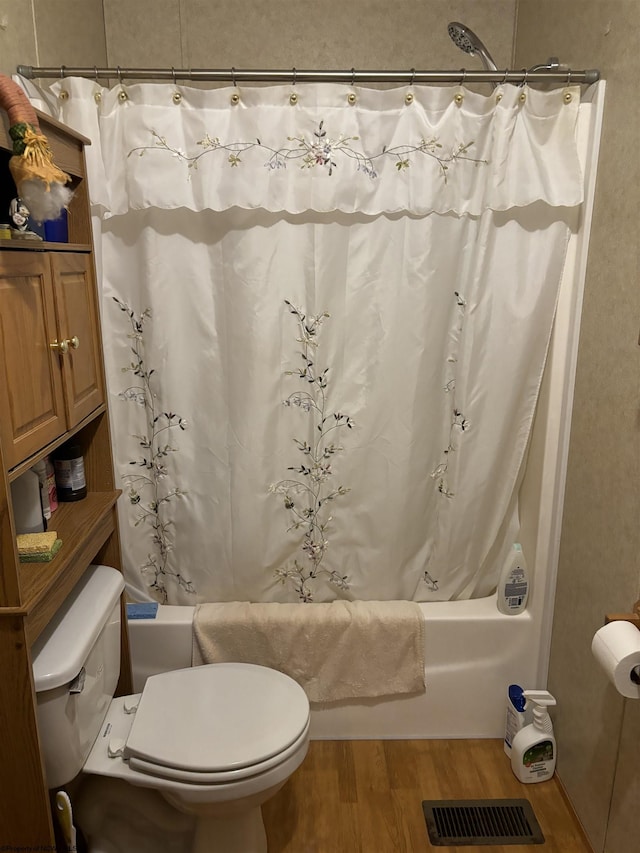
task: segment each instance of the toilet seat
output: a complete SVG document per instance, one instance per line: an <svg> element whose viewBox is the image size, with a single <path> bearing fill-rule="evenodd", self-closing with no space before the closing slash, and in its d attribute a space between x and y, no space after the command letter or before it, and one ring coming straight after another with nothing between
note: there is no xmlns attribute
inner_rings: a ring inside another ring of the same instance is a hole
<svg viewBox="0 0 640 853"><path fill-rule="evenodd" d="M160 765L134 757L130 758L128 763L131 770L153 776L182 783L188 783L200 785L217 785L223 783L230 783L259 775L280 765L296 753L308 738L310 720L297 739L281 753L271 757L265 761L230 771L220 771L211 773L191 771Z"/></svg>
<svg viewBox="0 0 640 853"><path fill-rule="evenodd" d="M160 674L147 680L123 753L131 768L168 779L205 784L237 780L265 771L279 764L297 749L309 731L309 703L303 689L293 680L280 672L251 664L225 663L208 665Z"/></svg>
<svg viewBox="0 0 640 853"><path fill-rule="evenodd" d="M124 749L136 715L126 711L141 698L142 694L113 698L110 705L100 733L96 739L83 767L84 774L119 778L135 786L152 788L159 791L175 805L175 797L195 803L233 803L245 797L262 796L266 790L274 790L286 781L302 762L306 754L309 741L309 723L287 757L281 754L279 763L261 772L256 769L254 773L243 778L234 777L232 781L223 781L220 776L214 783L205 783L198 775L195 782L168 778L164 775L165 769L157 765L150 765L146 768L149 772L139 771L130 766L130 760L124 760L122 753L115 758L113 747L120 743Z"/></svg>

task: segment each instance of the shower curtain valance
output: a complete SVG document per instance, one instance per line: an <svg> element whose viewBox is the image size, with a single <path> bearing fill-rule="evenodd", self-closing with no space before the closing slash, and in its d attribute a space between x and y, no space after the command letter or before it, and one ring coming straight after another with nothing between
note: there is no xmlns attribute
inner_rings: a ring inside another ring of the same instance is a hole
<svg viewBox="0 0 640 853"><path fill-rule="evenodd" d="M543 92L507 84L487 96L456 87L406 87L380 91L327 83L253 88L230 87L206 90L170 84L117 85L108 90L87 79L71 78L53 84L60 119L93 138L88 153L93 201L106 217L147 208L203 210L256 209L295 214L307 211L376 214L387 213L480 215L487 210L502 211L539 202L555 207L574 207L582 201L582 179L574 137L581 92L577 86Z"/></svg>

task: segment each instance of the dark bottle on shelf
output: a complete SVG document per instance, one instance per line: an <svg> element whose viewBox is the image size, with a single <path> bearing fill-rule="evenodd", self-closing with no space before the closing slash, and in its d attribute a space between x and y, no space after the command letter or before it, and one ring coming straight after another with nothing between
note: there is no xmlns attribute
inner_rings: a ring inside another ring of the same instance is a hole
<svg viewBox="0 0 640 853"><path fill-rule="evenodd" d="M83 457L81 446L77 440L71 440L60 447L53 455L57 495L58 501L67 502L76 501L86 497L87 491Z"/></svg>

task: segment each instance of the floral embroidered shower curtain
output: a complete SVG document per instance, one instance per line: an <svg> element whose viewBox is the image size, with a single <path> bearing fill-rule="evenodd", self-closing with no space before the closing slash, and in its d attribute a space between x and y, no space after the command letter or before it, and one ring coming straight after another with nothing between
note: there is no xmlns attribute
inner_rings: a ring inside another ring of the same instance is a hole
<svg viewBox="0 0 640 853"><path fill-rule="evenodd" d="M91 81L71 79L52 86L61 119L93 139L88 154L92 198L102 253L102 310L116 467L122 486L121 529L128 584L137 595L177 603L201 601L321 601L336 598L437 600L488 595L494 589L503 558L518 533L518 488L544 364L568 238L577 221L583 186L575 142L579 88L543 92L504 86L488 96L452 88L367 90L335 85L202 90L161 84L102 89Z"/></svg>

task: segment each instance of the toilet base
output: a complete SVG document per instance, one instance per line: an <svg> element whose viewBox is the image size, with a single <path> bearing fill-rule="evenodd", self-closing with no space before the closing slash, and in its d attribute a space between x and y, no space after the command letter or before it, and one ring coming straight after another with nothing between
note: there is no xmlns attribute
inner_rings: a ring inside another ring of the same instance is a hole
<svg viewBox="0 0 640 853"><path fill-rule="evenodd" d="M119 779L95 776L82 776L75 791L71 792L74 820L87 840L89 853L113 853L118 850L127 853L192 853L196 819L171 807L159 793L151 789L136 788Z"/></svg>
<svg viewBox="0 0 640 853"><path fill-rule="evenodd" d="M267 853L267 840L260 806L255 807L236 815L222 817L200 816L197 820L192 853Z"/></svg>
<svg viewBox="0 0 640 853"><path fill-rule="evenodd" d="M111 853L115 850L142 853L240 853L267 853L267 841L260 805L255 802L236 803L224 807L211 805L213 814L187 814L170 803L155 790L132 786L118 779L94 776L84 776L74 801L74 815L88 840L90 853Z"/></svg>

